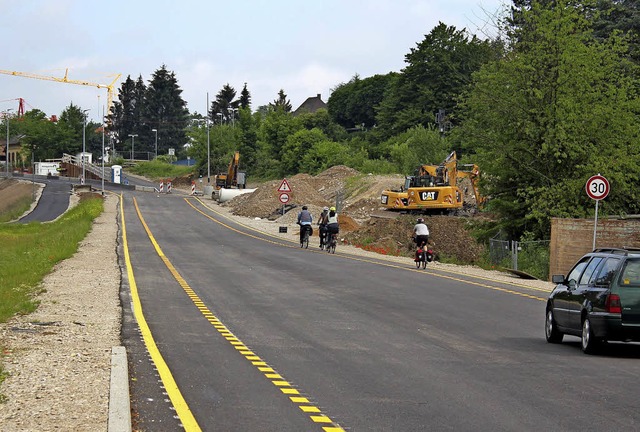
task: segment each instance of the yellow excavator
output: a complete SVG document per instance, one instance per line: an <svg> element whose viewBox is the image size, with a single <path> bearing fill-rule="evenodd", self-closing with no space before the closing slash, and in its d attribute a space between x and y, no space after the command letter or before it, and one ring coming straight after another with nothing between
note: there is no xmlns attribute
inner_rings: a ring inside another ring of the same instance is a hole
<svg viewBox="0 0 640 432"><path fill-rule="evenodd" d="M414 176L406 176L404 185L398 190L383 190L381 197L381 204L388 210L429 213L454 213L466 206L478 208L484 204L485 198L479 195L478 185L480 174L477 164L458 164L455 150L439 165L423 165L418 168ZM467 196L475 200L475 205L468 200L464 201ZM473 195L468 194L470 187L473 191Z"/></svg>
<svg viewBox="0 0 640 432"><path fill-rule="evenodd" d="M218 190L222 188L234 188L243 189L246 185L246 173L242 171L239 171L240 152L236 151L229 164L227 173L222 173L215 176L215 188Z"/></svg>

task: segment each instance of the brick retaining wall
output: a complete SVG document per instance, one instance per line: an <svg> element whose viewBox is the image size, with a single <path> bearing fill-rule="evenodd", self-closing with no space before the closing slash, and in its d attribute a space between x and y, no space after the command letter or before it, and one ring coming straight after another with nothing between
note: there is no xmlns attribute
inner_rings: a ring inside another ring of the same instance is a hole
<svg viewBox="0 0 640 432"><path fill-rule="evenodd" d="M591 251L593 246L594 219L574 219L552 218L551 223L550 264L549 275L558 274L566 274L580 257L586 253ZM640 247L640 219L635 218L631 219L599 219L597 228L596 247Z"/></svg>

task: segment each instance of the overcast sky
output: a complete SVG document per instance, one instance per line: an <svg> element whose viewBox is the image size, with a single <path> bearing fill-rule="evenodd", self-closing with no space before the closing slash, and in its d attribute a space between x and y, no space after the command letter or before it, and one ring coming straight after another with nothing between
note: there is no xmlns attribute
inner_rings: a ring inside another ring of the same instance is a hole
<svg viewBox="0 0 640 432"><path fill-rule="evenodd" d="M295 110L306 98L320 94L325 103L336 85L348 81L356 74L365 77L401 70L405 66L404 58L439 22L465 29L484 37L481 32L496 33L486 22L499 11L505 0L282 0L206 1L132 0L126 1L62 0L52 1L30 0L0 0L0 69L62 78L67 68L69 79L109 85L119 73L122 77L115 83L116 93L125 78L142 76L146 84L154 71L164 65L175 73L189 111L205 113L207 92L211 101L226 82L234 87L239 95L245 81L251 94L253 108L272 102L283 88ZM106 105L107 93L105 89L0 74L0 111L18 108L18 97L26 100L26 110L37 108L49 115L59 115L71 102L89 111L89 118L98 122Z"/></svg>

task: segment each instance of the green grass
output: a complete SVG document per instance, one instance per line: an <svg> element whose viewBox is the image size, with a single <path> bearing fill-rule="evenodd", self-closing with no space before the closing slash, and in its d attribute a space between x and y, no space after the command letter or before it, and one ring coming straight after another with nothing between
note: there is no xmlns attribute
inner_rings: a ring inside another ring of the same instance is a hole
<svg viewBox="0 0 640 432"><path fill-rule="evenodd" d="M94 220L104 210L102 197L93 197L88 199L84 199L76 206L56 221L51 223L7 224L0 225L0 302L0 322L5 322L17 314L26 314L34 311L38 304L35 295L39 292L42 280L57 263L72 256L78 249L79 242L86 237ZM7 376L0 363L0 385ZM0 360L3 356L4 347L0 346ZM6 396L0 395L0 404Z"/></svg>
<svg viewBox="0 0 640 432"><path fill-rule="evenodd" d="M184 166L174 165L157 159L149 162L141 162L128 169L130 171L134 174L146 177L150 179L156 179L177 177L192 173L195 167L191 166Z"/></svg>
<svg viewBox="0 0 640 432"><path fill-rule="evenodd" d="M14 204L13 204L9 210L1 213L0 216L0 223L11 221L16 219L23 215L31 206L32 202L33 202L31 194L23 197Z"/></svg>
<svg viewBox="0 0 640 432"><path fill-rule="evenodd" d="M71 256L77 251L79 242L84 238L90 229L93 221L103 210L103 202L101 196L84 200L58 220L51 223L10 224L0 225L0 274L0 322L5 322L16 314L33 312L37 305L34 296L44 276L50 272L55 264Z"/></svg>

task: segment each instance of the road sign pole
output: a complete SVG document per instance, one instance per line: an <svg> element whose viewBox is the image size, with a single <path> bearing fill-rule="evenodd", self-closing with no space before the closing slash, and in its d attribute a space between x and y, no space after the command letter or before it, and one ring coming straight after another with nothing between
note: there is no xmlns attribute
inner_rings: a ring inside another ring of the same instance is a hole
<svg viewBox="0 0 640 432"><path fill-rule="evenodd" d="M598 208L599 200L596 200L595 213L594 229L593 240L593 246L592 250L595 250L596 246L596 235L597 231L598 213Z"/></svg>

